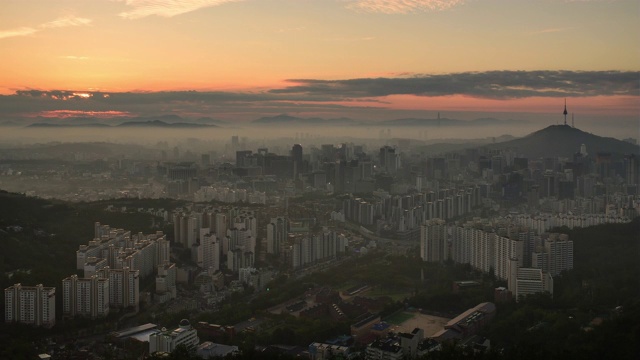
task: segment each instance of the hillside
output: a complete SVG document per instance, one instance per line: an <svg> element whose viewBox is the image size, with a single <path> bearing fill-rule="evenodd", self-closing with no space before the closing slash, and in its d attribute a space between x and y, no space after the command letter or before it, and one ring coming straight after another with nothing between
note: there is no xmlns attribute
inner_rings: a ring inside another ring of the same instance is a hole
<svg viewBox="0 0 640 360"><path fill-rule="evenodd" d="M624 154L639 153L640 147L636 145L612 138L598 136L567 125L553 125L521 138L492 145L491 147L497 149L504 149L511 148L515 149L517 153L530 158L549 157L567 157L571 158L575 153L579 151L582 144L586 145L587 152L591 155L595 156L598 152L606 152L611 153L615 156L620 156Z"/></svg>
<svg viewBox="0 0 640 360"><path fill-rule="evenodd" d="M110 212L105 210L107 203L103 202L73 204L60 201L52 201L35 198L0 190L0 271L0 286L6 287L16 282L22 282L26 284L43 283L48 286L57 286L61 279L75 273L75 253L79 244L85 244L93 238L94 225L96 221L136 232L149 233L160 229L152 226L153 216L147 213L129 212ZM154 207L165 206L171 203L163 200L137 200L127 199L126 202L113 200L108 203L131 208L146 206ZM158 225L161 219L155 219Z"/></svg>

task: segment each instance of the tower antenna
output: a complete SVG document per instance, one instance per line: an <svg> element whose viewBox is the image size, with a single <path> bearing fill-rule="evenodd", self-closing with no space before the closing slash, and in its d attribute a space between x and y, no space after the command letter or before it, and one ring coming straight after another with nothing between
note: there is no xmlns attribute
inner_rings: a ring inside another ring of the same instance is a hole
<svg viewBox="0 0 640 360"><path fill-rule="evenodd" d="M563 113L564 117L564 125L567 125L567 113L568 115L566 104L566 97L565 99L565 104Z"/></svg>
<svg viewBox="0 0 640 360"><path fill-rule="evenodd" d="M574 113L572 113L572 127L575 128L574 117Z"/></svg>

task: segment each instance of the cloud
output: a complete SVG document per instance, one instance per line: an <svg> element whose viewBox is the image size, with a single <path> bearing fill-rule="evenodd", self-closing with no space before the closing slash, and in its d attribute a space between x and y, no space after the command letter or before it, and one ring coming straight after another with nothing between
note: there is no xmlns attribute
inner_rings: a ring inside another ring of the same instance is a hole
<svg viewBox="0 0 640 360"><path fill-rule="evenodd" d="M372 36L367 36L365 37L343 37L329 38L325 39L325 41L338 42L353 42L368 41L375 40L376 38Z"/></svg>
<svg viewBox="0 0 640 360"><path fill-rule="evenodd" d="M68 56L59 56L59 58L69 60L77 60L79 61L84 60L88 60L89 58L90 57L82 56L66 55Z"/></svg>
<svg viewBox="0 0 640 360"><path fill-rule="evenodd" d="M364 78L340 80L296 79L287 80L295 85L269 91L278 94L295 94L313 96L327 96L347 98L377 97L395 95L413 95L430 97L456 95L462 95L479 98L504 99L535 97L576 97L626 95L635 96L640 95L639 71L489 71L487 72L471 72L436 75L418 75L400 78Z"/></svg>
<svg viewBox="0 0 640 360"><path fill-rule="evenodd" d="M30 35L37 32L38 30L34 28L28 27L19 27L21 28L17 28L8 30L4 30L0 31L0 39L7 38L11 37L24 36Z"/></svg>
<svg viewBox="0 0 640 360"><path fill-rule="evenodd" d="M72 16L66 16L68 17L59 18L50 22L45 23L39 26L41 29L66 27L73 26L84 26L88 25L93 21L90 19Z"/></svg>
<svg viewBox="0 0 640 360"><path fill-rule="evenodd" d="M528 34L530 35L534 35L550 33L564 32L565 31L575 29L571 27L565 27L563 28L550 28L534 31L529 32Z"/></svg>
<svg viewBox="0 0 640 360"><path fill-rule="evenodd" d="M241 1L243 0L116 0L124 2L132 9L121 13L118 15L127 19L138 19L153 15L164 17L170 17L198 10L203 8L216 6L231 2Z"/></svg>
<svg viewBox="0 0 640 360"><path fill-rule="evenodd" d="M464 0L353 0L346 6L349 8L355 10L369 12L391 14L403 14L415 12L432 11L440 11L445 10L464 4Z"/></svg>
<svg viewBox="0 0 640 360"><path fill-rule="evenodd" d="M57 116L75 116L84 112L95 112L107 117L114 114L125 114L145 116L167 113L180 114L199 114L203 116L222 114L245 117L287 112L325 112L343 116L350 113L360 117L364 113L375 114L374 109L382 110L390 108L389 103L394 103L393 95L409 95L425 97L456 96L479 99L509 99L583 97L609 97L614 100L619 95L624 106L632 106L631 110L621 110L637 112L637 100L640 95L639 72L635 71L497 71L391 77L362 78L341 80L299 79L290 80L291 86L256 92L208 91L120 92L65 90L20 90L11 95L0 95L0 117L7 119L50 114Z"/></svg>
<svg viewBox="0 0 640 360"><path fill-rule="evenodd" d="M51 29L74 26L86 26L91 24L92 20L90 19L72 16L68 16L59 18L52 21L41 24L36 27L23 27L7 30L0 31L0 39L5 38L31 35L43 30L47 29Z"/></svg>
<svg viewBox="0 0 640 360"><path fill-rule="evenodd" d="M7 119L32 118L37 116L64 117L95 116L106 117L131 116L152 116L164 114L189 114L189 116L211 116L216 113L225 116L240 116L250 120L265 114L311 112L337 112L344 114L370 108L370 106L358 106L333 103L331 97L290 94L282 95L265 92L170 91L164 92L116 92L57 90L20 90L12 95L0 95L0 118ZM375 99L367 103L376 103Z"/></svg>

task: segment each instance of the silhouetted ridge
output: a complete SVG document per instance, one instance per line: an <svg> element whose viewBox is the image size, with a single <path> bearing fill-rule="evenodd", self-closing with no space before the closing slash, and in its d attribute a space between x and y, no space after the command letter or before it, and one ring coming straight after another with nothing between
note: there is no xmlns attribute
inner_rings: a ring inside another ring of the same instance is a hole
<svg viewBox="0 0 640 360"><path fill-rule="evenodd" d="M344 118L326 119L314 117L315 118L303 118L287 115L289 114L281 114L273 116L262 117L253 121L252 123L255 124L265 125L270 124L279 124L302 125L352 125L357 123L353 120L348 118Z"/></svg>
<svg viewBox="0 0 640 360"><path fill-rule="evenodd" d="M493 147L501 149L510 148L514 148L518 154L533 158L544 157L566 157L571 158L580 148L583 143L585 145L589 154L594 155L600 152L606 152L619 155L639 152L640 146L612 138L598 136L567 125L552 125L521 138L497 144Z"/></svg>
<svg viewBox="0 0 640 360"><path fill-rule="evenodd" d="M217 126L212 124L208 125L203 124L183 123L168 123L158 120L152 120L154 121L134 122L136 121L130 122L125 122L116 126L121 127L152 127L175 128L194 128L211 127L215 127Z"/></svg>

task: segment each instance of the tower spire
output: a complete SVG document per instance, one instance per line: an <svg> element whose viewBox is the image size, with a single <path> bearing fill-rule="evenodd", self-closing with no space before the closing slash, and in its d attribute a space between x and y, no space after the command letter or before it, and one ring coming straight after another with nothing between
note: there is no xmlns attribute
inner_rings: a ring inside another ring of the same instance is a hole
<svg viewBox="0 0 640 360"><path fill-rule="evenodd" d="M567 125L567 113L568 115L566 104L566 99L565 97L564 112L563 110L564 120L564 125Z"/></svg>

